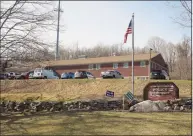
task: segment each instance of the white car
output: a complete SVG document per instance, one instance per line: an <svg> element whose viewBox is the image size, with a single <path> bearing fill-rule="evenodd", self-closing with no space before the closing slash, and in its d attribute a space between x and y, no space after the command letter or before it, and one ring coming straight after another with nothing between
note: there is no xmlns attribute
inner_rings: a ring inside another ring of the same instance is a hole
<svg viewBox="0 0 193 136"><path fill-rule="evenodd" d="M109 71L101 72L101 77L104 78L122 78L123 79L124 78L121 73L115 70L107 70Z"/></svg>
<svg viewBox="0 0 193 136"><path fill-rule="evenodd" d="M91 79L95 79L95 78L92 74L92 73L85 71L76 71L74 75L74 78L77 79L81 79L86 78Z"/></svg>
<svg viewBox="0 0 193 136"><path fill-rule="evenodd" d="M59 78L52 70L48 70L41 68L36 68L34 71L33 78L38 79L59 79Z"/></svg>

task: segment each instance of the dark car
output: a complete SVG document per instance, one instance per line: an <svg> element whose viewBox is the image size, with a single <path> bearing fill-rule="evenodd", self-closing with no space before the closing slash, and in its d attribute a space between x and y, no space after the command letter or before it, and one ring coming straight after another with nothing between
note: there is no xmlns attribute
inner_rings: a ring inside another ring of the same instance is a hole
<svg viewBox="0 0 193 136"><path fill-rule="evenodd" d="M151 74L150 78L153 79L162 79L167 80L165 79L170 79L169 76L165 71L161 70L153 70L151 73Z"/></svg>
<svg viewBox="0 0 193 136"><path fill-rule="evenodd" d="M8 75L6 74L1 73L0 76L1 81L3 79L7 79L8 77Z"/></svg>
<svg viewBox="0 0 193 136"><path fill-rule="evenodd" d="M116 70L109 70L101 72L101 76L103 79L106 78L120 78L124 79L123 75L118 71Z"/></svg>
<svg viewBox="0 0 193 136"><path fill-rule="evenodd" d="M11 79L9 80L14 79L15 79L16 73L14 72L10 72L8 75L8 79Z"/></svg>
<svg viewBox="0 0 193 136"><path fill-rule="evenodd" d="M61 79L73 79L74 77L74 73L72 72L65 72L61 74Z"/></svg>
<svg viewBox="0 0 193 136"><path fill-rule="evenodd" d="M13 79L23 79L21 74L17 73L15 73L15 78Z"/></svg>
<svg viewBox="0 0 193 136"><path fill-rule="evenodd" d="M33 77L34 71L30 71L29 74L28 79L33 79Z"/></svg>
<svg viewBox="0 0 193 136"><path fill-rule="evenodd" d="M74 77L74 73L73 72L69 72L68 74L70 79L73 79Z"/></svg>
<svg viewBox="0 0 193 136"><path fill-rule="evenodd" d="M26 72L22 73L20 78L23 79L30 79L30 74L33 74L35 72L33 71L28 71L30 72Z"/></svg>
<svg viewBox="0 0 193 136"><path fill-rule="evenodd" d="M74 78L77 79L91 78L95 78L92 74L92 73L85 71L76 71L74 75Z"/></svg>

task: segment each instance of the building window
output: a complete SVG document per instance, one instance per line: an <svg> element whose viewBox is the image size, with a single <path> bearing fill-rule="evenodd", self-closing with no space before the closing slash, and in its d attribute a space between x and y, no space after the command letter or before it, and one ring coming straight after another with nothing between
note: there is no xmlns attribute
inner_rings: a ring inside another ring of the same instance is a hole
<svg viewBox="0 0 193 136"><path fill-rule="evenodd" d="M101 68L101 64L96 64L96 70L99 70Z"/></svg>
<svg viewBox="0 0 193 136"><path fill-rule="evenodd" d="M113 69L117 69L118 67L118 63L113 63Z"/></svg>
<svg viewBox="0 0 193 136"><path fill-rule="evenodd" d="M123 68L128 68L128 62L124 62L126 63L123 63Z"/></svg>
<svg viewBox="0 0 193 136"><path fill-rule="evenodd" d="M140 61L140 67L145 67L146 65L145 61Z"/></svg>
<svg viewBox="0 0 193 136"><path fill-rule="evenodd" d="M89 64L88 67L89 71L90 70L96 69L97 70L101 68L101 64Z"/></svg>
<svg viewBox="0 0 193 136"><path fill-rule="evenodd" d="M89 64L88 69L91 70L93 69L93 64Z"/></svg>

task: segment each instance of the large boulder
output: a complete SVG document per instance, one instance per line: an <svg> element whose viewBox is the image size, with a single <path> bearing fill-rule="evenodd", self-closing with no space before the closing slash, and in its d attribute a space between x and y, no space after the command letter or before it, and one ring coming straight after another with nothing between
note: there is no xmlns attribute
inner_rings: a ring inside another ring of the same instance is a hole
<svg viewBox="0 0 193 136"><path fill-rule="evenodd" d="M143 101L134 105L130 107L129 111L132 112L156 112L161 110L158 104L157 103L150 100L145 100L147 101Z"/></svg>
<svg viewBox="0 0 193 136"><path fill-rule="evenodd" d="M158 104L159 108L160 111L164 111L164 109L167 105L167 103L163 101L152 101L157 104Z"/></svg>

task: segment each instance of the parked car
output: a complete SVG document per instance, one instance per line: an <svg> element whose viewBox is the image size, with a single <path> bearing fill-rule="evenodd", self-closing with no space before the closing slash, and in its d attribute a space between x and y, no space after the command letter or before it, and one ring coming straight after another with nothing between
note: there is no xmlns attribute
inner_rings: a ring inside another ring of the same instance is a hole
<svg viewBox="0 0 193 136"><path fill-rule="evenodd" d="M94 75L92 73L88 72L86 72L87 78L95 79Z"/></svg>
<svg viewBox="0 0 193 136"><path fill-rule="evenodd" d="M30 71L29 74L28 78L30 79L34 79L33 78L34 71Z"/></svg>
<svg viewBox="0 0 193 136"><path fill-rule="evenodd" d="M90 78L95 79L95 78L92 73L85 71L76 71L74 75L74 78L77 79Z"/></svg>
<svg viewBox="0 0 193 136"><path fill-rule="evenodd" d="M8 79L12 80L13 79L21 79L21 74L13 72L9 72L11 73L8 73Z"/></svg>
<svg viewBox="0 0 193 136"><path fill-rule="evenodd" d="M9 79L12 80L10 79L15 79L15 74L16 76L15 72L9 72L8 75L8 79Z"/></svg>
<svg viewBox="0 0 193 136"><path fill-rule="evenodd" d="M30 72L25 72L21 74L21 79L30 79L29 77L32 72L32 77L31 78L33 78L33 75L34 71L28 71Z"/></svg>
<svg viewBox="0 0 193 136"><path fill-rule="evenodd" d="M34 71L33 78L38 79L59 79L59 77L55 75L55 73L51 70L47 70L43 68L36 68Z"/></svg>
<svg viewBox="0 0 193 136"><path fill-rule="evenodd" d="M0 77L1 80L6 79L8 78L8 74L2 73L1 72Z"/></svg>
<svg viewBox="0 0 193 136"><path fill-rule="evenodd" d="M70 79L73 79L74 77L74 73L73 72L69 72L68 74Z"/></svg>
<svg viewBox="0 0 193 136"><path fill-rule="evenodd" d="M170 76L169 75L165 70L161 70L163 75L164 75L167 80L170 80Z"/></svg>
<svg viewBox="0 0 193 136"><path fill-rule="evenodd" d="M70 72L65 72L61 74L61 79L73 79L74 77L74 73Z"/></svg>
<svg viewBox="0 0 193 136"><path fill-rule="evenodd" d="M106 70L108 71L101 72L101 77L104 78L122 78L123 79L124 78L120 72L116 70Z"/></svg>
<svg viewBox="0 0 193 136"><path fill-rule="evenodd" d="M166 71L164 70L152 70L150 76L151 79L162 79L166 80L166 79L170 80L170 78Z"/></svg>
<svg viewBox="0 0 193 136"><path fill-rule="evenodd" d="M52 72L53 70L54 75L58 77L59 79L61 77L60 74L59 74L54 70L51 69Z"/></svg>
<svg viewBox="0 0 193 136"><path fill-rule="evenodd" d="M15 73L15 79L22 79L22 75L18 73Z"/></svg>

